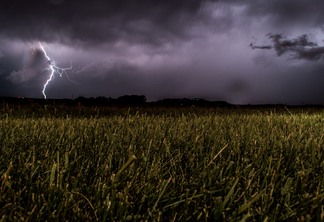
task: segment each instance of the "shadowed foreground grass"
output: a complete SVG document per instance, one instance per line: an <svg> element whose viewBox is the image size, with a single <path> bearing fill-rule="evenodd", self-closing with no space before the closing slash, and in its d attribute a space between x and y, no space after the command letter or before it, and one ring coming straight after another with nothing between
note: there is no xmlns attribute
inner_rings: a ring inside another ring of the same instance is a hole
<svg viewBox="0 0 324 222"><path fill-rule="evenodd" d="M196 115L189 112L182 115L167 115L127 114L93 118L73 117L20 118L7 115L0 118L0 221L66 220L73 221L146 221L173 221L185 220L216 221L259 221L324 220L324 112L312 113L252 113L221 115L213 114Z"/></svg>

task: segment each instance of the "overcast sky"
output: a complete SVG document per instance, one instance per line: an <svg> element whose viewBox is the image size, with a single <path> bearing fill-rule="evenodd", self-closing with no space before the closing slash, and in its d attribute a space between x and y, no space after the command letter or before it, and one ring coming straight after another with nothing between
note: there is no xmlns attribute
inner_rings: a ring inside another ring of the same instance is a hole
<svg viewBox="0 0 324 222"><path fill-rule="evenodd" d="M32 0L28 1L14 0L1 0L0 11L0 96L17 96L43 98L42 88L50 75L49 64L39 44L42 44L48 55L56 65L63 68L73 66L61 77L56 73L53 80L48 84L46 91L47 98L74 98L79 96L92 97L102 96L115 97L126 95L144 95L150 100L156 100L168 97L175 98L203 98L213 100L225 100L229 102L242 104L253 103L318 104L324 104L324 1L320 0L218 0L91 0Z"/></svg>

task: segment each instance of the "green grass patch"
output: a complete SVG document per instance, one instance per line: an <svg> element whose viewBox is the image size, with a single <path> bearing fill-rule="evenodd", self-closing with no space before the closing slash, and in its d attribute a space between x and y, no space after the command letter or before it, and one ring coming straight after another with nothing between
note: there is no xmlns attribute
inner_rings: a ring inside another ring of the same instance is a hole
<svg viewBox="0 0 324 222"><path fill-rule="evenodd" d="M324 220L324 111L308 112L284 112L252 110L241 110L203 109L193 112L188 108L178 112L174 109L170 111L135 112L125 110L118 114L86 116L79 115L73 116L38 115L30 117L6 114L2 114L0 120L0 221L48 220L89 221L197 221L269 221Z"/></svg>

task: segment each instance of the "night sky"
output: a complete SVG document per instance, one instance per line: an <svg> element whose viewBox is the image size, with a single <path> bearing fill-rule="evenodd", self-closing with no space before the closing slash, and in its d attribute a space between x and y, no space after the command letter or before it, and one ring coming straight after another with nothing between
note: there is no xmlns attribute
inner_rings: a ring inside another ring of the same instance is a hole
<svg viewBox="0 0 324 222"><path fill-rule="evenodd" d="M272 103L295 104L324 104L324 1L320 0L218 0L91 0L1 0L0 7L0 96L29 97L42 98L42 87L50 75L49 64L38 43L43 45L49 57L60 67L69 67L72 63L73 69L61 78L56 74L53 80L48 86L46 93L48 98L75 98L79 96L90 97L118 97L124 95L145 95L149 101L165 98L202 98L212 100L223 100L237 104L257 104Z"/></svg>

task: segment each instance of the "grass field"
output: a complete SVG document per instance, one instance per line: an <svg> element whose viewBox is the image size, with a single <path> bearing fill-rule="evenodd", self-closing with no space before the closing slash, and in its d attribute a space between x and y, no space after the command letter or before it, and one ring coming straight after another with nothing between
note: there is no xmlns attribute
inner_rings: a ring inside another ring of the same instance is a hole
<svg viewBox="0 0 324 222"><path fill-rule="evenodd" d="M197 221L297 221L324 221L324 110L282 110L216 109L179 109L142 111L125 109L108 111L92 110L90 115L86 115L86 108L74 114L54 109L34 112L18 111L22 114L3 108L0 119L0 221L34 221L38 220L63 221L174 221L184 220Z"/></svg>

